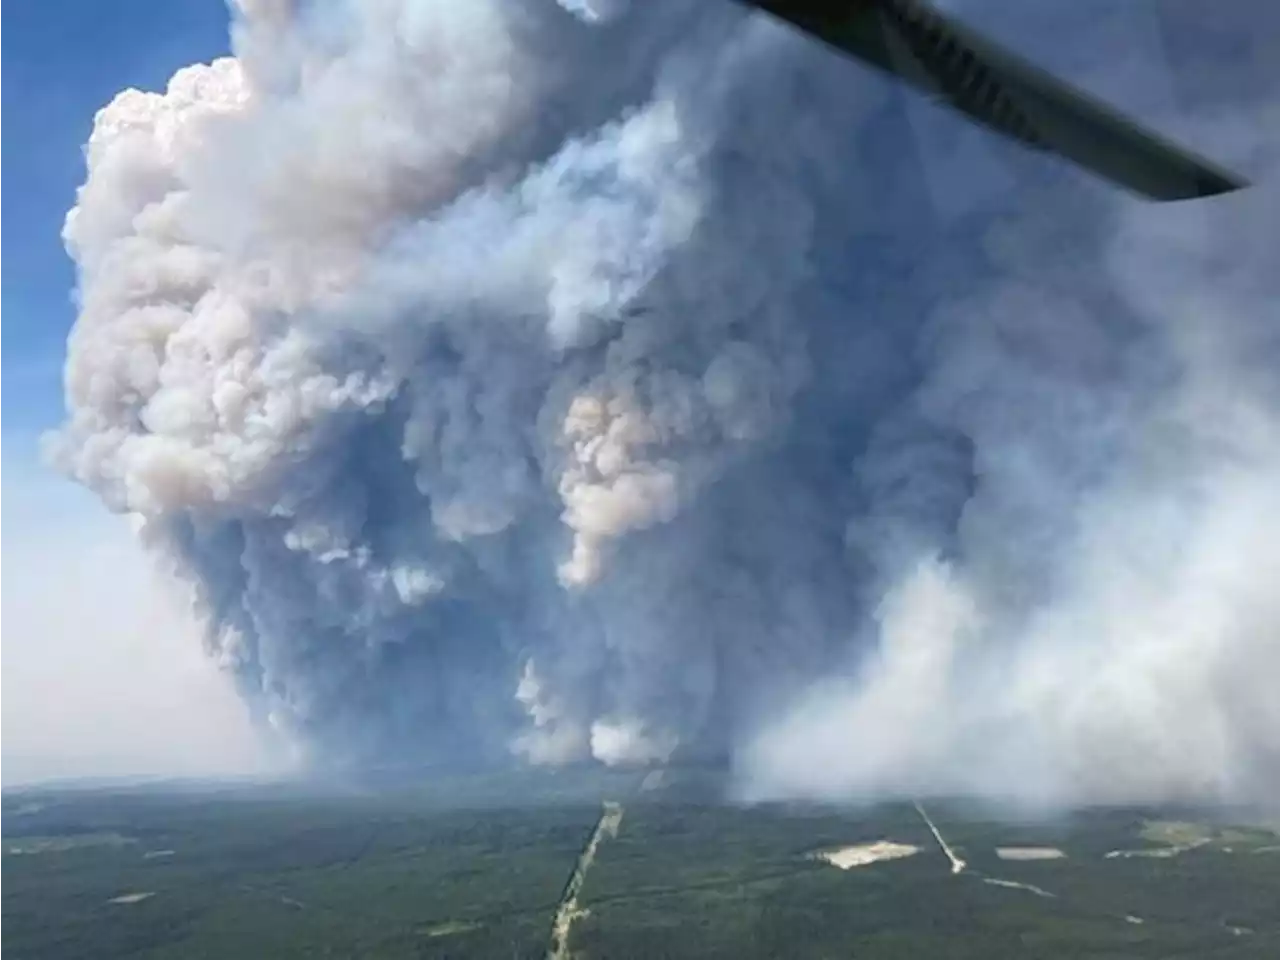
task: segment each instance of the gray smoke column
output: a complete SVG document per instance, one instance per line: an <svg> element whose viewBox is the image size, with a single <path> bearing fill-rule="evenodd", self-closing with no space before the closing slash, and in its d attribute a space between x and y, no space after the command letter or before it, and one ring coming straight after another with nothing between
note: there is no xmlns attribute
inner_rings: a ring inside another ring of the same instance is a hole
<svg viewBox="0 0 1280 960"><path fill-rule="evenodd" d="M68 346L66 424L51 445L59 464L116 510L140 515L146 543L194 584L210 647L263 723L322 763L494 761L645 763L685 754L732 755L747 796L847 796L954 789L1043 801L1184 793L1251 797L1275 784L1280 736L1280 374L1276 191L1268 187L1212 205L1155 211L1026 159L990 160L990 145L947 118L923 116L890 85L729 2L239 0L233 11L233 58L180 70L163 95L125 91L98 115L87 151L88 177L64 232L80 272L80 314ZM1276 168L1275 81L1256 69L1249 85L1205 102L1198 132L1250 172ZM945 162L922 163L922 144L938 135L961 144Z"/></svg>

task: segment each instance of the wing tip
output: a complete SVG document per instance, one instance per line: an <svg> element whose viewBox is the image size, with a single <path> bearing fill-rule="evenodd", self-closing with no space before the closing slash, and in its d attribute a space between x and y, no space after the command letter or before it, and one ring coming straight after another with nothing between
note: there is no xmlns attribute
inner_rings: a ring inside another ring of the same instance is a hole
<svg viewBox="0 0 1280 960"><path fill-rule="evenodd" d="M1250 184L1248 180L1227 172L1206 171L1197 176L1195 198L1204 198L1222 195L1247 188Z"/></svg>
<svg viewBox="0 0 1280 960"><path fill-rule="evenodd" d="M1200 169L1175 187L1155 190L1143 189L1138 190L1157 202L1176 202L1219 197L1248 188L1253 184L1248 180L1229 172L1210 169Z"/></svg>

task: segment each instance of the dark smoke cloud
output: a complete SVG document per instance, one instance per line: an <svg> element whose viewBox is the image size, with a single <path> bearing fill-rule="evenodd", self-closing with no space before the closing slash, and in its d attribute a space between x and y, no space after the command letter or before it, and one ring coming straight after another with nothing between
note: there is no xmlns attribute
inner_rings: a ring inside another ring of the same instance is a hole
<svg viewBox="0 0 1280 960"><path fill-rule="evenodd" d="M165 95L125 92L100 113L87 151L89 175L65 231L81 275L81 314L68 348L68 421L54 445L61 464L114 509L142 515L147 542L195 584L212 651L265 723L323 763L499 760L661 762L682 752L732 754L746 794L843 796L958 789L1039 801L1186 794L1257 797L1276 782L1280 670L1280 402L1276 190L1271 185L1215 202L1159 210L1004 147L769 21L727 3L357 2L240 0L232 26L236 58L178 72ZM1201 5L1174 6L1163 20L1088 4L1024 4L1011 20L974 1L960 8L1075 77L1106 84L1136 35L1169 52L1195 96L1126 78L1127 104L1254 175L1277 169L1275 44L1280 14L1251 2L1235 31ZM1195 40L1246 48L1198 54Z"/></svg>

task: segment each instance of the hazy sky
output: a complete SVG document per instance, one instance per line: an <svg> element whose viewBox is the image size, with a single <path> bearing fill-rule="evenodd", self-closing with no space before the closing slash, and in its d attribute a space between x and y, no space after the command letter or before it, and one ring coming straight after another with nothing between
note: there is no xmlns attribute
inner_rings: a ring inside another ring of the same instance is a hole
<svg viewBox="0 0 1280 960"><path fill-rule="evenodd" d="M52 473L39 459L39 434L60 422L62 407L60 381L65 339L73 319L73 269L60 240L63 219L85 174L81 150L97 112L122 88L162 89L175 68L219 55L228 48L226 7L220 0L66 0L10 0L3 7L3 246L2 276L3 340L3 606L3 779L6 784L47 777L144 773L193 773L245 769L257 760L240 704L201 652L198 632L180 600L163 590L123 519L108 515L95 498Z"/></svg>

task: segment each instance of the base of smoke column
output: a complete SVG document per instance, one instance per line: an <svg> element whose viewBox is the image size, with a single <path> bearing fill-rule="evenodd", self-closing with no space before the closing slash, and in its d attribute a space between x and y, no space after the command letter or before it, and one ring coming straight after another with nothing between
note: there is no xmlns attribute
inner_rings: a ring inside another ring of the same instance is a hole
<svg viewBox="0 0 1280 960"><path fill-rule="evenodd" d="M595 760L551 766L520 762L449 764L400 762L315 770L304 776L302 785L326 791L349 792L403 792L430 795L438 788L441 799L486 804L519 794L522 802L535 802L545 794L563 800L566 792L590 797L597 788L613 794L643 794L668 798L677 797L684 802L722 802L731 796L732 766L729 756L717 753L684 754L667 762L607 765Z"/></svg>

